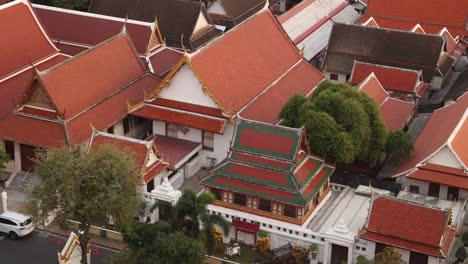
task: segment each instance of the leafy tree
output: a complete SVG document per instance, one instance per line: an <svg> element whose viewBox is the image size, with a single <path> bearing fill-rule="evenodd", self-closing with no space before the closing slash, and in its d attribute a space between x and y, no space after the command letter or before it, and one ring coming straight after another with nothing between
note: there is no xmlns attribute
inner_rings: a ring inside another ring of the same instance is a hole
<svg viewBox="0 0 468 264"><path fill-rule="evenodd" d="M389 133L389 135L386 144L386 153L390 156L395 156L401 158L403 158L407 156L413 149L413 145L411 137L405 132L400 130L393 132Z"/></svg>
<svg viewBox="0 0 468 264"><path fill-rule="evenodd" d="M10 157L8 155L4 150L5 149L0 148L0 171L6 168L5 165L10 159Z"/></svg>
<svg viewBox="0 0 468 264"><path fill-rule="evenodd" d="M296 95L289 100L281 111L282 125L294 127L300 127L305 125L307 136L313 152L319 155L328 157L338 162L349 163L359 160L375 165L384 151L387 138L387 130L380 114L380 109L373 99L348 85L323 81L315 90L312 96L308 99Z"/></svg>
<svg viewBox="0 0 468 264"><path fill-rule="evenodd" d="M114 264L142 264L165 263L183 263L200 264L204 262L206 251L203 243L199 240L189 237L179 230L173 230L169 224L163 221L154 224L144 223L136 223L129 231L124 233L124 241L127 243L128 247L125 251L115 257L111 262Z"/></svg>
<svg viewBox="0 0 468 264"><path fill-rule="evenodd" d="M391 247L385 247L383 251L375 255L374 263L377 264L400 264L404 262L401 259L401 255L395 248Z"/></svg>
<svg viewBox="0 0 468 264"><path fill-rule="evenodd" d="M183 193L177 204L173 207L166 203L157 203L153 208L160 206L162 206L167 220L174 230L181 230L186 235L195 239L199 239L203 238L205 240L208 253L212 253L216 244L215 238L212 230L215 225L220 225L222 228L225 235L229 234L230 224L221 216L209 214L206 209L207 205L215 200L215 196L209 192L205 192L197 197L196 193L187 189ZM202 223L203 230L200 229L200 223Z"/></svg>
<svg viewBox="0 0 468 264"><path fill-rule="evenodd" d="M82 251L82 264L87 264L86 250L89 240L89 230L91 225L106 226L112 219L118 230L125 230L136 214L140 201L138 181L139 177L134 170L134 160L130 155L109 145L104 145L88 154L77 150L71 150L66 148L43 151L38 152L35 161L35 172L39 177L41 181L32 191L32 201L35 206L34 218L39 224L43 224L52 211L63 225L68 218L79 222L77 233Z"/></svg>

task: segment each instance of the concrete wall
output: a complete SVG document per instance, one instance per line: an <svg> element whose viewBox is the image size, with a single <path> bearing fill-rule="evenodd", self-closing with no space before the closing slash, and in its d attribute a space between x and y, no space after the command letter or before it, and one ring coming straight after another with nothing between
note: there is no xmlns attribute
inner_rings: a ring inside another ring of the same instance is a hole
<svg viewBox="0 0 468 264"><path fill-rule="evenodd" d="M342 83L346 83L347 79L346 81L346 75L344 74L340 74L336 73L338 76L338 80L331 80L330 77L331 74L335 74L334 73L326 72L326 79L329 80Z"/></svg>
<svg viewBox="0 0 468 264"><path fill-rule="evenodd" d="M432 157L428 160L428 163L431 163L450 167L462 169L463 167L453 153L448 147L444 147L439 151Z"/></svg>

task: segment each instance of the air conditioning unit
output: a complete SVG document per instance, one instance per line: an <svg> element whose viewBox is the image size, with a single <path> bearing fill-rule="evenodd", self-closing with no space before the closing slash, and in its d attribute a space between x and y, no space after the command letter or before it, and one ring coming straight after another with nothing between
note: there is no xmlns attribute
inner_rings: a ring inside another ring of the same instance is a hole
<svg viewBox="0 0 468 264"><path fill-rule="evenodd" d="M198 156L196 157L185 165L185 178L189 178L191 177L201 169L202 162L200 161L202 160L200 156Z"/></svg>

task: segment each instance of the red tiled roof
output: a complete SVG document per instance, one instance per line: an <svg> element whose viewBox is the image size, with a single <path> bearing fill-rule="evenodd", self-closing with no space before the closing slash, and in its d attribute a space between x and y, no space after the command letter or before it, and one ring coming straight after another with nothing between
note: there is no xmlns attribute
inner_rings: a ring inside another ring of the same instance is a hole
<svg viewBox="0 0 468 264"><path fill-rule="evenodd" d="M430 86L430 84L421 82L419 86L416 89L416 94L420 97L421 97L426 93Z"/></svg>
<svg viewBox="0 0 468 264"><path fill-rule="evenodd" d="M226 114L233 115L287 71L302 57L286 35L270 11L266 10L252 17L199 51L191 58L191 62L205 84L210 93Z"/></svg>
<svg viewBox="0 0 468 264"><path fill-rule="evenodd" d="M446 49L446 52L449 54L451 54L457 45L457 43L453 38L449 31L445 29L444 29L438 34L444 37L446 41L445 43L447 51Z"/></svg>
<svg viewBox="0 0 468 264"><path fill-rule="evenodd" d="M158 97L153 100L149 102L148 103L148 104L160 106L177 109L180 110L192 112L204 115L221 118L225 118L220 109L203 106L184 102L161 98Z"/></svg>
<svg viewBox="0 0 468 264"><path fill-rule="evenodd" d="M304 161L304 165L300 167L298 171L297 170L296 175L300 181L301 182L302 182L306 179L310 172L316 169L317 169L317 167L323 164L323 163L317 160L310 159L305 162Z"/></svg>
<svg viewBox="0 0 468 264"><path fill-rule="evenodd" d="M154 164L144 175L144 179L143 177L144 184L148 183L150 181L156 176L162 172L162 171L168 167L169 166L165 163L161 162L157 162L155 166Z"/></svg>
<svg viewBox="0 0 468 264"><path fill-rule="evenodd" d="M267 91L258 97L243 110L240 115L244 118L257 121L273 124L279 123L279 112L289 98L295 94L307 95L324 79L323 75L305 60L301 60L297 65L293 66L294 67L276 83L270 87Z"/></svg>
<svg viewBox="0 0 468 264"><path fill-rule="evenodd" d="M334 169L330 167L323 167L312 180L303 191L304 196L307 200L307 201L314 197L312 195L316 193L318 189L322 186L324 181L331 175Z"/></svg>
<svg viewBox="0 0 468 264"><path fill-rule="evenodd" d="M13 114L0 123L0 138L5 139L24 144L42 147L57 148L61 147L67 144L65 133L64 125L57 120L53 121L29 117L19 114Z"/></svg>
<svg viewBox="0 0 468 264"><path fill-rule="evenodd" d="M278 168L285 169L285 170L289 169L290 164L289 163L271 159L269 159L259 156L241 153L236 153L234 158L231 155L231 159L236 159L234 160L239 161L247 163L252 164L252 163L257 165L270 167L271 166Z"/></svg>
<svg viewBox="0 0 468 264"><path fill-rule="evenodd" d="M134 51L131 42L124 32L107 41L44 72L40 72L40 79L51 98L61 114L63 114L65 119L72 117L110 95L145 74L146 70Z"/></svg>
<svg viewBox="0 0 468 264"><path fill-rule="evenodd" d="M12 110L22 102L25 93L30 86L33 81L33 74L34 70L31 66L30 68L6 80L0 82L0 120L4 117L12 113ZM54 65L68 59L66 56L60 54L47 60L35 66L39 70L45 70Z"/></svg>
<svg viewBox="0 0 468 264"><path fill-rule="evenodd" d="M379 65L373 64L364 63L355 61L353 70L351 78L351 83L355 85L360 83L368 76L373 72L380 82L385 89L390 90L399 91L409 93L415 93L416 84L417 84L420 78L420 72L412 70Z"/></svg>
<svg viewBox="0 0 468 264"><path fill-rule="evenodd" d="M72 56L74 56L84 51L90 49L87 47L78 46L64 43L56 42L54 42L55 46L60 49L60 52Z"/></svg>
<svg viewBox="0 0 468 264"><path fill-rule="evenodd" d="M461 121L460 127L458 127L458 130L454 136L450 144L454 152L456 153L457 157L461 162L464 165L465 169L468 168L468 142L467 144L468 136L468 106L467 109L463 118L465 119Z"/></svg>
<svg viewBox="0 0 468 264"><path fill-rule="evenodd" d="M144 90L148 92L155 86L159 84L160 80L151 75L146 75L146 76L99 104L73 119L65 121L70 140L70 144L78 144L90 138L92 133L90 126L90 124L98 130L105 130L116 122L124 118L127 114L128 109L127 102L131 104L135 104L144 100Z"/></svg>
<svg viewBox="0 0 468 264"><path fill-rule="evenodd" d="M282 136L284 135L273 134L262 131L250 129L244 129L239 142L241 146L249 148L261 149L261 150L283 154L290 154L294 147L294 140L293 138ZM272 144L273 141L276 144Z"/></svg>
<svg viewBox="0 0 468 264"><path fill-rule="evenodd" d="M395 131L403 128L406 122L412 114L415 108L415 104L411 102L404 101L397 99L393 98L389 98L381 107L381 114L384 121L387 127L391 131Z"/></svg>
<svg viewBox="0 0 468 264"><path fill-rule="evenodd" d="M420 166L414 171L410 173L407 177L413 179L440 184L463 189L468 190L468 173L464 172L463 169L457 169L440 165L430 164L425 164L427 165Z"/></svg>
<svg viewBox="0 0 468 264"><path fill-rule="evenodd" d="M374 17L381 27L386 27L398 29L409 30L415 23L419 23L428 33L436 33L446 26L453 35L467 35L466 29L468 1L464 0L454 0L447 4L446 2L437 0L428 0L424 1L418 0L370 0L366 14ZM402 27L409 23L413 24L406 29Z"/></svg>
<svg viewBox="0 0 468 264"><path fill-rule="evenodd" d="M34 9L47 31L54 40L58 40L94 46L118 34L122 29L124 23L124 19L94 15L89 13L49 7L39 5L35 5ZM144 54L149 44L152 32L151 23L146 23L146 25L136 24L131 21L127 21L125 25L134 44L139 54Z"/></svg>
<svg viewBox="0 0 468 264"><path fill-rule="evenodd" d="M458 98L458 99L455 103L434 111L431 117L417 139L414 145L414 151L410 154L408 158L404 160L394 174L396 176L408 171L416 167L416 165L422 162L438 151L438 149L444 146L460 121L467 109L468 105L468 93ZM466 139L461 146L466 148Z"/></svg>
<svg viewBox="0 0 468 264"><path fill-rule="evenodd" d="M36 63L41 60L46 58L57 52L57 50L39 24L30 6L29 1L25 0L19 0L6 4L0 6L0 34L2 37L0 44L0 56L3 63L0 63L0 79L11 73L27 66L31 63Z"/></svg>
<svg viewBox="0 0 468 264"><path fill-rule="evenodd" d="M220 134L222 134L227 121L226 119L213 118L205 116L194 115L188 112L173 111L173 110L165 108L161 108L149 105L145 105L142 107L137 109L130 114L132 115L142 117L153 120L158 120L162 121L191 127Z"/></svg>
<svg viewBox="0 0 468 264"><path fill-rule="evenodd" d="M375 100L376 103L380 106L381 106L388 100L389 96L389 95L380 83L378 79L376 78L374 73L371 73L368 77L360 83L359 87L360 91L364 93L370 97Z"/></svg>
<svg viewBox="0 0 468 264"><path fill-rule="evenodd" d="M32 115L33 115L50 119L58 119L57 113L55 111L51 111L44 109L31 107L29 106L25 106L19 111L25 114Z"/></svg>
<svg viewBox="0 0 468 264"><path fill-rule="evenodd" d="M135 160L135 165L140 172L146 164L146 160L149 150L149 146L140 142L133 141L127 140L123 140L123 139L101 134L96 134L92 140L91 146L94 150L104 145L112 145L123 151L125 150L130 152Z"/></svg>
<svg viewBox="0 0 468 264"><path fill-rule="evenodd" d="M151 64L153 68L154 73L158 75L158 76L162 76L170 71L177 63L181 58L183 55L182 53L172 48L166 47L164 47L159 50L153 54L149 56L149 59Z"/></svg>
<svg viewBox="0 0 468 264"><path fill-rule="evenodd" d="M188 155L199 147L201 143L197 143L189 141L176 138L168 137L169 136L156 135L155 143L162 157L162 159L169 162L169 165L173 167Z"/></svg>
<svg viewBox="0 0 468 264"><path fill-rule="evenodd" d="M372 203L368 220L365 227L366 233L360 237L372 240L372 239L395 246L417 251L429 252L431 247L434 251L430 254L438 256L440 254L435 254L440 247L442 238L446 230L448 218L448 211L445 211L388 197L382 196L375 198Z"/></svg>

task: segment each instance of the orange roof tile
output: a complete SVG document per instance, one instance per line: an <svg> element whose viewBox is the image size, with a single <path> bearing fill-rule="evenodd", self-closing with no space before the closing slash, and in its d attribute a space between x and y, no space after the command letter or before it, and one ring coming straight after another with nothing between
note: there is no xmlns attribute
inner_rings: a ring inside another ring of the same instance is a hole
<svg viewBox="0 0 468 264"><path fill-rule="evenodd" d="M307 95L324 79L323 75L305 60L302 60L291 68L289 72L284 75L278 82L274 84L245 108L240 114L243 118L273 124L275 124L279 122L278 116L281 109L290 97L296 94Z"/></svg>
<svg viewBox="0 0 468 264"><path fill-rule="evenodd" d="M44 87L61 114L67 119L76 115L127 85L146 73L146 69L139 59L128 36L124 32L102 43L94 48L86 51L46 71L40 73L40 79Z"/></svg>
<svg viewBox="0 0 468 264"><path fill-rule="evenodd" d="M411 116L416 105L414 103L400 100L393 98L389 98L381 107L381 114L384 121L387 127L391 131L395 131L403 128L406 122Z"/></svg>
<svg viewBox="0 0 468 264"><path fill-rule="evenodd" d="M441 241L447 229L448 217L448 211L432 208L422 205L408 202L389 197L379 196L374 199L371 206L369 217L365 226L365 233L360 235L363 238L411 250L425 253L430 255L441 256L440 250L443 245Z"/></svg>
<svg viewBox="0 0 468 264"><path fill-rule="evenodd" d="M286 35L270 11L266 10L252 17L202 49L193 55L191 62L205 84L209 92L226 114L233 115L286 72L302 57Z"/></svg>
<svg viewBox="0 0 468 264"><path fill-rule="evenodd" d="M447 4L446 2L437 0L427 0L423 1L419 0L375 0L368 3L367 15L373 16L381 27L386 27L398 29L409 30L415 23L419 23L428 33L436 33L446 26L452 34L459 35L467 35L466 26L468 5L468 1L464 0L454 0ZM406 29L400 28L411 22L412 25Z"/></svg>
<svg viewBox="0 0 468 264"><path fill-rule="evenodd" d="M402 162L394 174L396 176L400 175L416 167L420 163L424 161L434 154L447 143L450 136L460 122L468 106L468 93L458 98L455 103L434 111L431 117L415 142L414 146L414 150L409 156L409 157ZM466 141L462 144L466 144Z"/></svg>
<svg viewBox="0 0 468 264"><path fill-rule="evenodd" d="M410 173L407 177L411 179L414 179L423 181L436 183L444 185L463 189L468 190L468 173L461 169L457 169L440 165L430 164L425 164L427 165L420 166L414 171Z"/></svg>
<svg viewBox="0 0 468 264"><path fill-rule="evenodd" d="M24 144L42 147L58 148L67 144L66 134L63 122L56 120L43 119L27 116L20 114L15 114L0 122L0 138L5 139Z"/></svg>
<svg viewBox="0 0 468 264"><path fill-rule="evenodd" d="M361 83L367 76L373 72L380 82L385 89L390 90L399 91L409 93L414 93L417 85L420 79L420 72L413 70L392 67L380 65L366 63L355 61L353 70L350 82L355 85Z"/></svg>
<svg viewBox="0 0 468 264"><path fill-rule="evenodd" d="M148 102L147 103L152 105L166 107L181 110L200 114L215 117L221 118L225 118L220 109L204 106L189 103L158 97Z"/></svg>
<svg viewBox="0 0 468 264"><path fill-rule="evenodd" d="M0 6L0 34L2 37L0 44L0 56L3 63L0 63L0 79L11 73L27 66L31 63L35 63L50 56L58 51L52 43L38 21L27 0L18 0Z"/></svg>
<svg viewBox="0 0 468 264"><path fill-rule="evenodd" d="M142 117L153 120L158 120L166 122L178 124L195 128L220 134L222 134L227 121L226 119L215 118L207 116L195 115L189 112L180 111L174 110L167 108L163 108L146 104L140 108L136 109L137 110L131 112L132 115Z"/></svg>
<svg viewBox="0 0 468 264"><path fill-rule="evenodd" d="M158 76L162 76L170 71L177 63L183 55L182 53L172 48L167 47L163 47L165 48L160 49L151 55L149 56L149 60L152 66L154 73L158 75Z"/></svg>
<svg viewBox="0 0 468 264"><path fill-rule="evenodd" d="M457 157L464 166L466 168L468 168L468 109L467 109L462 120L459 125L458 130L454 133L456 133L450 143L450 145L455 153L456 153Z"/></svg>
<svg viewBox="0 0 468 264"><path fill-rule="evenodd" d="M376 77L374 73L371 73L368 77L361 82L359 86L360 91L364 93L370 97L375 100L376 103L380 106L381 106L388 100L389 96L389 95Z"/></svg>

